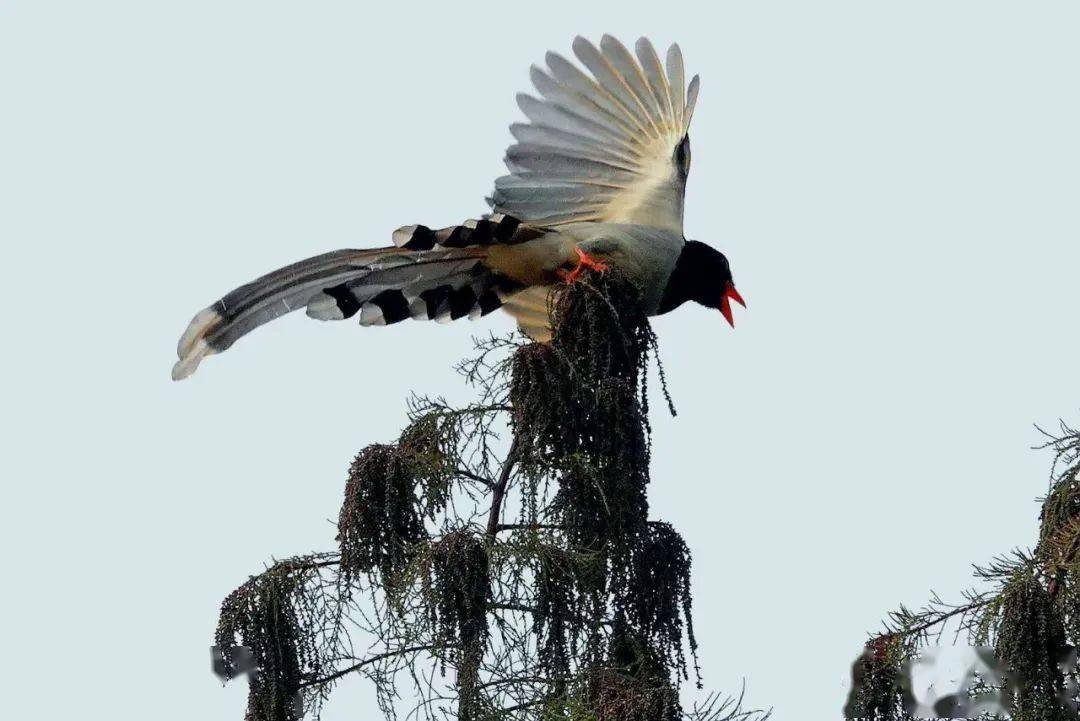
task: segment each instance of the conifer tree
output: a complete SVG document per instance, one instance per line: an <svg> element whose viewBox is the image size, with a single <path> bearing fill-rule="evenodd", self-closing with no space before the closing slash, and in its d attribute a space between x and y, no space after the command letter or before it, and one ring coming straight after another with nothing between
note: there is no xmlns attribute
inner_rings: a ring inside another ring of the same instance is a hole
<svg viewBox="0 0 1080 721"><path fill-rule="evenodd" d="M221 677L249 677L248 721L287 721L316 716L335 685L356 674L373 681L383 715L393 719L403 705L418 719L586 721L762 720L769 714L743 710L741 698L712 695L687 708L680 700L680 683L690 681L701 687L692 614L690 549L671 525L648 517L650 446L646 370L657 344L632 287L609 274L588 276L552 298L553 338L547 345L494 336L477 345L479 355L459 368L480 397L472 404L453 408L440 398L413 398L409 424L396 443L371 445L361 451L350 467L338 523L338 549L279 561L235 590L223 603L213 650Z"/></svg>
<svg viewBox="0 0 1080 721"><path fill-rule="evenodd" d="M1062 423L1058 433L1048 434L1043 448L1052 450L1050 491L1041 501L1039 537L1032 550L1017 550L974 569L981 589L966 591L960 603L948 604L935 594L923 609L913 610L903 607L889 615L884 632L873 635L855 667L853 688L844 711L846 717L879 721L911 720L912 695L907 665L925 648L939 641L946 626L955 627L957 638L965 635L971 645L987 649L985 661L1001 669L1003 679L998 683L979 682L958 698L941 703L956 708L976 708L978 698L991 694L1003 700L1014 721L1061 721L1077 719L1078 677L1075 649L1080 643L1080 431ZM996 719L1005 716L986 713L977 718Z"/></svg>

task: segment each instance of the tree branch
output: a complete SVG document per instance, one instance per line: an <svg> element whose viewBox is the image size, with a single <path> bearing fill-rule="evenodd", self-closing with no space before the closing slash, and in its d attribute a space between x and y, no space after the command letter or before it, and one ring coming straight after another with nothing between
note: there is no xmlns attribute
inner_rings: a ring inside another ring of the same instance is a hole
<svg viewBox="0 0 1080 721"><path fill-rule="evenodd" d="M552 683L551 679L543 677L519 676L489 681L478 686L479 689L487 688L500 685L505 685L519 683Z"/></svg>
<svg viewBox="0 0 1080 721"><path fill-rule="evenodd" d="M516 435L504 461L499 477L493 488L491 509L489 515L487 527L487 535L493 539L499 531L499 522L503 502L512 472L517 460L518 440Z"/></svg>
<svg viewBox="0 0 1080 721"><path fill-rule="evenodd" d="M941 624L958 615L962 615L987 605L993 600L992 597L983 597L966 604L957 607L947 612L939 613L936 617L910 628L893 632L887 635L906 637L920 634L937 625Z"/></svg>
<svg viewBox="0 0 1080 721"><path fill-rule="evenodd" d="M490 489L494 489L495 483L491 480L478 474L474 473L468 469L464 468L459 468L455 471L458 476L472 480L481 484Z"/></svg>
<svg viewBox="0 0 1080 721"><path fill-rule="evenodd" d="M383 653L372 656L349 667L341 670L322 678L309 680L301 683L301 688L328 683L351 673L373 663L390 658L410 653L436 649L438 647L434 645L425 645L421 646L414 646Z"/></svg>
<svg viewBox="0 0 1080 721"><path fill-rule="evenodd" d="M518 530L562 530L567 527L557 524L498 524L496 528L496 532Z"/></svg>
<svg viewBox="0 0 1080 721"><path fill-rule="evenodd" d="M545 696L545 697L526 702L520 703L509 707L505 707L500 710L500 714L508 714L512 712L529 708L545 703L555 696Z"/></svg>
<svg viewBox="0 0 1080 721"><path fill-rule="evenodd" d="M531 613L535 613L537 609L534 607L521 604L503 603L494 603L489 605L489 608L495 610L500 610L517 611Z"/></svg>

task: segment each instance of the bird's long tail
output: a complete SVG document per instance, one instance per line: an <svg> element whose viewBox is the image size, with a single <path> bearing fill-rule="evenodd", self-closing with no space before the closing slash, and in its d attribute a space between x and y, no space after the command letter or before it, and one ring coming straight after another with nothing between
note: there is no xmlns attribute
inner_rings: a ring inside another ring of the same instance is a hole
<svg viewBox="0 0 1080 721"><path fill-rule="evenodd" d="M484 265L488 245L522 241L523 228L510 218L477 221L437 231L421 226L407 226L394 233L394 247L366 250L340 250L319 255L284 267L236 289L196 315L178 341L178 359L171 372L175 381L191 375L206 356L224 351L241 337L269 321L300 308L306 308L308 316L322 320L339 320L359 315L360 325L385 325L409 318L443 321L482 316L500 307L505 300L522 288Z"/></svg>

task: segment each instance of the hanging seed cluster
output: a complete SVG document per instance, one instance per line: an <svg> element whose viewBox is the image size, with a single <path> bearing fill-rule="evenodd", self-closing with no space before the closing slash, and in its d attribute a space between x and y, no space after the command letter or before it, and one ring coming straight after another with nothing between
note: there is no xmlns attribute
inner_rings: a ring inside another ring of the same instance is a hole
<svg viewBox="0 0 1080 721"><path fill-rule="evenodd" d="M1066 634L1074 645L1080 645L1080 433L1066 428L1070 432L1054 441L1058 460L1064 459L1071 462L1054 480L1051 490L1042 505L1039 543L1035 555L1044 568L1049 581L1048 588L1056 612L1065 628Z"/></svg>
<svg viewBox="0 0 1080 721"><path fill-rule="evenodd" d="M1042 505L1040 535L1040 548L1050 550L1061 544L1063 534L1073 535L1076 523L1080 516L1080 465L1068 470L1055 484Z"/></svg>
<svg viewBox="0 0 1080 721"><path fill-rule="evenodd" d="M1004 662L1013 675L1017 693L1012 718L1018 721L1056 721L1065 719L1061 698L1065 681L1057 665L1065 659L1067 648L1065 631L1049 593L1043 582L1035 574L1021 573L1006 585L1002 593L1000 618L996 636L996 651L999 659Z"/></svg>
<svg viewBox="0 0 1080 721"><path fill-rule="evenodd" d="M547 678L552 679L559 693L565 691L573 669L603 666L605 659L605 619L612 605L607 585L610 561L604 554L545 545L534 559L533 624L532 632L537 640L539 667Z"/></svg>
<svg viewBox="0 0 1080 721"><path fill-rule="evenodd" d="M1037 565L1023 573L1017 573L1002 592L997 647L999 656L1013 668L1019 688L1014 717L1020 721L1073 718L1063 704L1065 680L1062 667L1071 646L1080 645L1080 432L1062 424L1061 433L1047 445L1055 452L1051 490L1042 503L1039 541L1034 556Z"/></svg>
<svg viewBox="0 0 1080 721"><path fill-rule="evenodd" d="M969 592L966 604L950 605L936 599L924 610L914 613L902 608L888 638L900 639L905 653L914 653L928 639L928 629L943 629L950 619L960 618L960 630L966 630L975 645L992 644L997 659L1010 676L1005 688L1013 704L1010 718L1020 721L1062 721L1076 718L1077 693L1075 682L1078 672L1074 648L1080 644L1080 432L1062 424L1060 435L1045 434L1050 438L1042 447L1052 449L1051 490L1041 504L1039 537L1033 553L1019 551L976 568L976 577L995 586L983 592ZM847 712L849 716L890 719L901 713L891 665L880 662L893 658L891 653L882 655L871 650L859 665Z"/></svg>
<svg viewBox="0 0 1080 721"><path fill-rule="evenodd" d="M629 573L616 576L615 595L616 623L623 623L648 644L655 654L662 658L666 666L679 672L684 679L689 677L683 646L684 632L694 660L695 675L700 682L700 672L697 666L697 643L693 628L691 585L691 553L680 535L668 523L652 523L630 555Z"/></svg>
<svg viewBox="0 0 1080 721"><path fill-rule="evenodd" d="M1062 424L1062 436L1054 437L1046 446L1055 452L1052 489L1042 503L1039 540L1034 553L1008 577L992 606L997 656L1011 672L1015 695L1012 719L1019 721L1056 721L1076 716L1066 710L1064 665L1072 645L1080 643L1080 485L1080 433Z"/></svg>
<svg viewBox="0 0 1080 721"><path fill-rule="evenodd" d="M608 613L618 633L648 645L663 670L667 689L669 673L689 677L682 639L687 636L692 653L697 651L692 629L689 549L669 524L649 524L647 496L650 454L646 377L649 354L656 342L632 284L608 273L565 288L554 300L551 343L525 345L514 356L510 389L515 434L526 471L553 475L559 487L548 512L564 532L569 551L600 559L590 564L569 563L557 558L542 558L536 575L537 622L542 666L551 677L562 678L570 665L571 651L585 639L585 657L601 659L597 623Z"/></svg>
<svg viewBox="0 0 1080 721"><path fill-rule="evenodd" d="M664 664L652 651L646 641L631 635L616 632L610 641L607 662L602 666L587 673L582 695L584 717L601 721L677 721L683 717L677 689L671 682Z"/></svg>
<svg viewBox="0 0 1080 721"><path fill-rule="evenodd" d="M476 647L486 641L488 632L487 615L487 602L489 591L489 559L483 540L464 530L448 534L432 547L432 586L437 600L432 609L439 629L440 641L444 647L464 649Z"/></svg>
<svg viewBox="0 0 1080 721"><path fill-rule="evenodd" d="M319 651L299 608L303 603L303 575L283 566L253 578L230 594L222 605L214 641L228 679L245 670L233 664L242 651L250 652L254 666L249 675L249 696L246 721L295 721L302 717L304 709L301 691L304 672L318 673L319 667Z"/></svg>
<svg viewBox="0 0 1080 721"><path fill-rule="evenodd" d="M339 515L337 538L341 553L341 566L346 575L359 576L378 571L384 584L390 584L409 560L409 550L427 536L417 506L415 483L406 459L396 446L378 444L366 447L355 459L349 470L344 502Z"/></svg>
<svg viewBox="0 0 1080 721"><path fill-rule="evenodd" d="M559 488L554 507L574 546L596 550L605 543L624 542L644 526L648 510L646 495L649 459L649 434L645 388L645 372L653 336L633 285L611 274L603 276L589 275L589 282L579 282L560 292L553 306L553 336L550 344L529 344L518 351L512 365L510 398L514 411L514 428L525 466L559 475Z"/></svg>
<svg viewBox="0 0 1080 721"><path fill-rule="evenodd" d="M903 648L899 636L883 635L869 641L863 654L853 669L852 687L843 712L844 718L871 721L906 721L909 717L904 714L901 681L901 669L903 661Z"/></svg>
<svg viewBox="0 0 1080 721"><path fill-rule="evenodd" d="M574 653L574 639L585 625L578 608L575 590L580 572L577 560L569 553L551 550L539 555L536 560L535 583L535 610L533 614L533 630L538 640L538 652L540 664L551 678L561 681L569 679Z"/></svg>
<svg viewBox="0 0 1080 721"><path fill-rule="evenodd" d="M481 403L454 410L439 399L413 403L410 423L396 444L367 446L350 466L338 527L339 553L308 558L316 578L306 588L300 573L276 568L252 579L226 599L216 638L224 660L241 646L250 648L258 669L251 677L250 721L293 721L302 715L304 700L313 711L342 675L362 672L375 683L381 709L391 717L397 692L393 675L406 670L431 712L466 721L490 721L512 708L532 717L581 721L675 721L683 716L678 697L679 679L688 678L689 654L697 671L690 588L691 555L681 536L668 524L649 521L647 497L650 453L646 369L656 342L633 287L613 274L589 275L554 298L552 341L518 347L509 361L472 363L468 379L485 389ZM502 427L495 414L508 410L514 439L510 457L498 475L489 443ZM389 651L359 663L346 627L352 624L378 637ZM496 503L484 524L483 494L504 499L508 489L523 498L518 523L500 524L505 509ZM435 676L417 667L420 656L454 675L436 688ZM371 593L372 610L359 610L354 593ZM476 368L487 368L492 377L478 378ZM467 501L482 509L460 510Z"/></svg>
<svg viewBox="0 0 1080 721"><path fill-rule="evenodd" d="M488 639L488 600L490 589L490 566L488 553L483 541L467 531L458 531L445 536L433 546L431 563L432 579L431 583L435 601L430 609L438 632L440 646L454 651L449 655L457 662L458 718L462 721L471 721L479 717L482 706L479 690L479 669Z"/></svg>
<svg viewBox="0 0 1080 721"><path fill-rule="evenodd" d="M458 460L458 447L462 440L459 419L452 414L432 410L414 415L410 423L401 436L398 445L399 452L405 462L414 481L417 498L421 505L423 514L431 518L446 508L452 491Z"/></svg>

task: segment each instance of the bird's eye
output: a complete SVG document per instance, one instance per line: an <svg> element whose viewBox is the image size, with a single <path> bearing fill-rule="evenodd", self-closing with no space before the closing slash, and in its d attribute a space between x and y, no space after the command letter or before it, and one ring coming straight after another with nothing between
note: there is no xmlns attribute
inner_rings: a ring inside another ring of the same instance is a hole
<svg viewBox="0 0 1080 721"><path fill-rule="evenodd" d="M688 134L686 134L675 150L675 163L681 175L685 178L688 174L690 166L691 158L689 138Z"/></svg>

